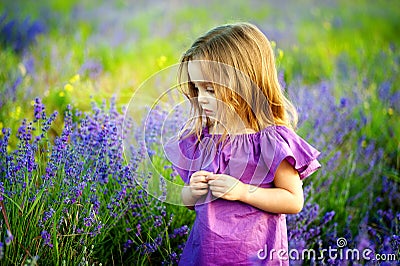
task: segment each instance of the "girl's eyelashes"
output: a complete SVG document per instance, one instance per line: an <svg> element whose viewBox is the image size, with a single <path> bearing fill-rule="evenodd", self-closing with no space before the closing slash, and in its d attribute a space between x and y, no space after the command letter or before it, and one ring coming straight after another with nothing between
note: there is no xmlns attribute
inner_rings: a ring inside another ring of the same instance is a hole
<svg viewBox="0 0 400 266"><path fill-rule="evenodd" d="M207 86L206 91L209 93L214 94L215 92L213 88L209 86Z"/></svg>
<svg viewBox="0 0 400 266"><path fill-rule="evenodd" d="M215 91L213 87L209 85L205 86L194 85L194 87L193 85L195 91L198 92L200 90L202 90L210 94L215 94Z"/></svg>

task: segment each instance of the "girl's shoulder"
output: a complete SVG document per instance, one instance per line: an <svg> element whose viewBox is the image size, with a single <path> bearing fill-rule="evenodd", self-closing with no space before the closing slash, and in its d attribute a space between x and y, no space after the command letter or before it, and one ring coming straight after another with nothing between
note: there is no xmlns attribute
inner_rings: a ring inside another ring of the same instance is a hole
<svg viewBox="0 0 400 266"><path fill-rule="evenodd" d="M234 141L240 139L245 139L249 141L259 139L263 137L273 137L278 135L282 135L281 136L289 139L298 137L297 133L293 130L283 125L271 125L259 131L251 131L245 132L240 134L230 135L227 136L230 141ZM216 134L210 133L207 127L204 127L201 136L200 135L200 140L204 138L210 138L208 137L218 138L222 136L222 134Z"/></svg>
<svg viewBox="0 0 400 266"><path fill-rule="evenodd" d="M282 125L273 125L265 128L259 131L255 132L247 132L242 134L228 135L226 137L226 141L231 144L237 142L242 143L246 143L254 145L267 141L274 144L278 145L285 144L305 144L306 142L303 138L298 135L294 130L286 126ZM216 134L210 133L207 127L204 127L200 135L199 136L194 132L187 130L180 134L175 140L182 144L201 144L201 142L209 142L211 138L211 140L217 144L219 139L223 134Z"/></svg>
<svg viewBox="0 0 400 266"><path fill-rule="evenodd" d="M188 182L190 173L206 167L212 164L216 159L220 157L227 162L232 161L231 164L239 163L252 164L258 165L261 160L270 170L272 180L276 169L283 159L287 159L299 173L301 178L305 178L321 166L317 160L316 160L320 153L304 139L299 136L296 132L286 126L274 125L265 128L257 132L240 134L233 136L227 136L223 142L219 142L221 134L210 134L206 127L199 136L194 133L184 134L169 142L165 147L165 151L168 158L176 167L184 181Z"/></svg>

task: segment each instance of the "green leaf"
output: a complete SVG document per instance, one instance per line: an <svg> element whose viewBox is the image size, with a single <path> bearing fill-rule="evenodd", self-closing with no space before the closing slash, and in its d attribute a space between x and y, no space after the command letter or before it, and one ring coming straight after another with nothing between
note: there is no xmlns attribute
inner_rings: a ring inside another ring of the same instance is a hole
<svg viewBox="0 0 400 266"><path fill-rule="evenodd" d="M27 211L26 217L28 217L38 203L41 198L42 195L44 191L44 187L38 194L38 195L32 205L28 212Z"/></svg>
<svg viewBox="0 0 400 266"><path fill-rule="evenodd" d="M59 262L59 253L57 237L57 223L53 223L53 228L52 232L53 240L53 245L55 252L54 257L54 261L58 262L55 264L58 265L59 265L58 260Z"/></svg>
<svg viewBox="0 0 400 266"><path fill-rule="evenodd" d="M5 194L3 192L2 196L3 194L3 197L7 198L9 200L22 212L23 212L23 209L19 206L21 205L19 205L12 199Z"/></svg>

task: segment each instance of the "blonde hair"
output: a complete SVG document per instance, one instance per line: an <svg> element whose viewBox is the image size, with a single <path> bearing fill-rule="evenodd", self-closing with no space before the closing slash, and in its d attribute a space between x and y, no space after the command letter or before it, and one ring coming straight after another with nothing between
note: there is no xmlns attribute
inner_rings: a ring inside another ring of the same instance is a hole
<svg viewBox="0 0 400 266"><path fill-rule="evenodd" d="M297 122L297 113L294 107L284 94L279 83L278 79L273 50L267 37L255 26L249 23L236 23L216 27L197 39L187 51L183 54L178 72L178 80L181 90L191 102L194 121L190 134L194 132L200 137L204 126L210 126L212 123L209 118L203 119L201 107L197 100L198 95L194 83L189 80L188 61L200 60L201 69L207 80L212 81L216 98L226 105L219 119L229 123L229 120L239 116L245 126L257 132L271 125L282 125L295 129Z"/></svg>

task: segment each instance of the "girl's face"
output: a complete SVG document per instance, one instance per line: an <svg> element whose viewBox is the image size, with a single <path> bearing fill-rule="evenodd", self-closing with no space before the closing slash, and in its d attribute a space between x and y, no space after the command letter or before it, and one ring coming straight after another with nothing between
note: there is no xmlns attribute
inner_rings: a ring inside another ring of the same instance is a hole
<svg viewBox="0 0 400 266"><path fill-rule="evenodd" d="M206 80L205 79L201 70L200 64L189 60L188 65L188 71L190 79L196 88L198 93L198 102L204 114L208 117L216 118L217 113L217 104L218 100L215 96L215 92L211 82Z"/></svg>

